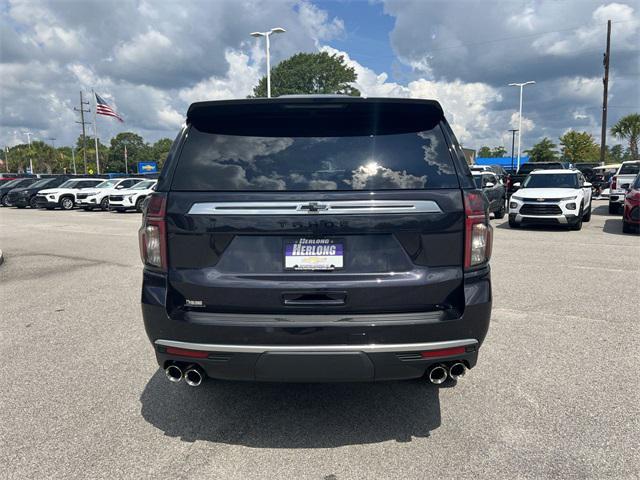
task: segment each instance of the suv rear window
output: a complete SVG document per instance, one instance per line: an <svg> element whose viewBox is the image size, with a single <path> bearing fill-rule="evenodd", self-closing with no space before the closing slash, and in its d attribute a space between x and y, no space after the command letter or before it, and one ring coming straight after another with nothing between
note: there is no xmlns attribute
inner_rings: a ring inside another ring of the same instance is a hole
<svg viewBox="0 0 640 480"><path fill-rule="evenodd" d="M456 188L459 184L451 155L440 124L441 112L400 115L397 109L382 118L381 109L343 109L338 105L321 111L318 105L308 107L298 105L285 114L278 111L269 115L260 112L246 116L243 121L233 120L226 122L218 117L215 122L195 121L190 127L173 177L172 190L191 191L207 190L220 191L285 191L374 190Z"/></svg>
<svg viewBox="0 0 640 480"><path fill-rule="evenodd" d="M527 174L535 170L559 169L563 169L563 165L560 163L538 163L532 162L530 163L526 163L520 166L519 174Z"/></svg>
<svg viewBox="0 0 640 480"><path fill-rule="evenodd" d="M638 163L630 163L622 164L622 165L618 174L638 174L640 171L640 162Z"/></svg>

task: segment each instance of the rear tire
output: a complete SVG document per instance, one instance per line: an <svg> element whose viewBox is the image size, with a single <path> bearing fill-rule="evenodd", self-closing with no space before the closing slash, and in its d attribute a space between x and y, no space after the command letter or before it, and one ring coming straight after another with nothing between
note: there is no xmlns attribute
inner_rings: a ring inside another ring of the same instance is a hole
<svg viewBox="0 0 640 480"><path fill-rule="evenodd" d="M74 202L72 198L67 196L62 198L59 203L62 210L69 210L73 209L74 205Z"/></svg>
<svg viewBox="0 0 640 480"><path fill-rule="evenodd" d="M30 208L35 209L37 209L37 202L35 196L30 199L29 204Z"/></svg>
<svg viewBox="0 0 640 480"><path fill-rule="evenodd" d="M0 203L5 207L10 207L11 205L8 199L8 195L5 194L0 200Z"/></svg>
<svg viewBox="0 0 640 480"><path fill-rule="evenodd" d="M503 203L502 207L498 211L494 213L495 219L503 219L506 213L506 207L504 203Z"/></svg>
<svg viewBox="0 0 640 480"><path fill-rule="evenodd" d="M616 203L611 203L610 201L609 206L609 214L615 214L619 213L619 205Z"/></svg>

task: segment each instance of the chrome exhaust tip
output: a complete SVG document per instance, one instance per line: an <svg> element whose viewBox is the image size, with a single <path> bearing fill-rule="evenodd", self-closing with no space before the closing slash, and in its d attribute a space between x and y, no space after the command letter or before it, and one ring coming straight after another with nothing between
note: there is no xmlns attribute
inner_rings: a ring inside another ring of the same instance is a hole
<svg viewBox="0 0 640 480"><path fill-rule="evenodd" d="M189 386L194 387L200 386L204 378L203 375L198 368L191 367L184 374L185 381Z"/></svg>
<svg viewBox="0 0 640 480"><path fill-rule="evenodd" d="M175 383L180 382L183 377L183 373L180 367L176 365L169 365L165 370L165 374L169 381L173 382Z"/></svg>
<svg viewBox="0 0 640 480"><path fill-rule="evenodd" d="M452 364L449 370L449 375L453 380L457 380L465 375L466 371L466 367L463 363L459 362Z"/></svg>
<svg viewBox="0 0 640 480"><path fill-rule="evenodd" d="M447 370L443 365L435 365L430 371L428 377L431 383L437 385L442 384L446 380L448 375Z"/></svg>

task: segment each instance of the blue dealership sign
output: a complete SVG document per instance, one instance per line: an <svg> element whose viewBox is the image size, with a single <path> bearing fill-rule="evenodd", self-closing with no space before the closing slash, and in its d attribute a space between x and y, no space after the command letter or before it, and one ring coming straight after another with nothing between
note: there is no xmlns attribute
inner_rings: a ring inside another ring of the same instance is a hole
<svg viewBox="0 0 640 480"><path fill-rule="evenodd" d="M141 174L147 174L156 173L158 172L157 163L158 162L138 162L138 173Z"/></svg>

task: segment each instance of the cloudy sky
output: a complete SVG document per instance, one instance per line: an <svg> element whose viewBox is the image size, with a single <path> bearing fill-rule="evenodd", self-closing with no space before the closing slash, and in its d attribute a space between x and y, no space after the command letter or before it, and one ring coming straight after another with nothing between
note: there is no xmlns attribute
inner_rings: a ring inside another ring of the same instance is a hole
<svg viewBox="0 0 640 480"><path fill-rule="evenodd" d="M599 139L602 63L607 19L613 20L609 123L640 108L640 1L624 0L609 2L601 0L498 1L394 0L360 1L262 0L214 0L185 2L141 0L0 0L0 146L26 142L25 130L42 140L55 138L56 145L71 144L81 131L73 107L78 105L79 92L94 89L115 107L125 119L124 125L107 117L98 117L98 134L104 140L123 130L135 131L151 141L161 137L174 137L191 101L245 97L265 72L264 44L247 34L279 25L288 31L272 40L272 62L277 62L297 52L324 50L343 54L358 73L357 87L366 95L439 99L458 137L466 147L477 148L485 144L511 146L509 130L517 121L518 91L507 83L535 80L537 84L525 90L523 147L527 147L545 135L555 139L568 129L587 130Z"/></svg>

